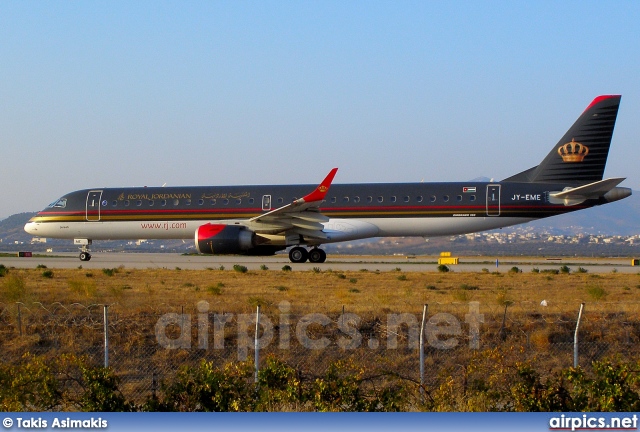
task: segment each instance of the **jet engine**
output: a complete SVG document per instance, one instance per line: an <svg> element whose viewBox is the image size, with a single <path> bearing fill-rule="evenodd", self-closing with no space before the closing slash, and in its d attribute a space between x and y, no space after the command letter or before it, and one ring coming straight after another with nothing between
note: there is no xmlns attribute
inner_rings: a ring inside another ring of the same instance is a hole
<svg viewBox="0 0 640 432"><path fill-rule="evenodd" d="M275 246L262 244L261 238L252 231L240 226L234 225L214 224L208 223L199 227L195 233L195 242L196 250L202 254L233 254L256 255L272 255L276 252L285 248L284 246Z"/></svg>

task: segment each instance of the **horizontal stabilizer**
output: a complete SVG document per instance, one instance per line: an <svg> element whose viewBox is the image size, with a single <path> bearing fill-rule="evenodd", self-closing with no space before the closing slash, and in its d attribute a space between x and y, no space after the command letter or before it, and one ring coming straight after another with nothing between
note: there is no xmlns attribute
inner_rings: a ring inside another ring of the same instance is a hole
<svg viewBox="0 0 640 432"><path fill-rule="evenodd" d="M558 192L549 192L549 201L554 204L576 205L581 203L588 199L595 199L603 197L610 191L623 181L626 178L613 178L602 180L585 185L573 188L566 188L565 190Z"/></svg>

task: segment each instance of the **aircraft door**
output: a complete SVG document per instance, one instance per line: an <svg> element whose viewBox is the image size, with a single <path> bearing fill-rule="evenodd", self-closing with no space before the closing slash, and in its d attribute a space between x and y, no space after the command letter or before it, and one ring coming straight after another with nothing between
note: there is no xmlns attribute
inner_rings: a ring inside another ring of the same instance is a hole
<svg viewBox="0 0 640 432"><path fill-rule="evenodd" d="M487 216L500 216L500 197L501 185L494 185L487 185L486 200L486 212Z"/></svg>
<svg viewBox="0 0 640 432"><path fill-rule="evenodd" d="M100 221L101 200L102 190L93 190L88 192L86 204L86 221Z"/></svg>

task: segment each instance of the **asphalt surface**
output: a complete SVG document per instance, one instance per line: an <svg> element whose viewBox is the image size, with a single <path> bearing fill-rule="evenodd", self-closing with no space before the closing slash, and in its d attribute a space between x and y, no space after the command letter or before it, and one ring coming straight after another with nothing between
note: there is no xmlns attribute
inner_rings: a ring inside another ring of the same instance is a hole
<svg viewBox="0 0 640 432"><path fill-rule="evenodd" d="M365 269L371 271L392 271L399 268L404 272L438 272L437 256L406 257L402 256L359 256L329 255L326 262L322 264L291 264L285 254L267 257L225 256L199 256L170 253L129 253L93 252L91 261L81 262L76 253L59 253L41 254L31 257L17 257L15 253L7 253L12 256L0 256L0 263L7 267L24 268L34 268L40 264L52 268L77 268L96 269L121 267L143 269L151 268L184 269L217 269L223 266L230 271L234 264L244 265L250 270L259 270L264 265L270 270L281 270L283 266L288 265L295 271L308 271L316 267L325 270L359 271ZM573 257L554 258L536 257L476 257L459 257L459 264L449 266L453 272L480 272L484 270L506 272L515 265L524 272L529 272L534 268L543 269L558 269L565 264L574 272L581 266L590 273L640 273L640 266L631 266L631 258L595 258Z"/></svg>

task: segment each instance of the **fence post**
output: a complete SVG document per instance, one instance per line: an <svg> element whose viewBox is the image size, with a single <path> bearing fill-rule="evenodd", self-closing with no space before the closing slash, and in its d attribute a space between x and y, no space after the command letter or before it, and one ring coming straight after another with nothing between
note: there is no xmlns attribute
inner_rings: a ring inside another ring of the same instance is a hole
<svg viewBox="0 0 640 432"><path fill-rule="evenodd" d="M20 303L17 303L17 317L18 323L19 335L21 338L23 334L22 331L22 327L21 312Z"/></svg>
<svg viewBox="0 0 640 432"><path fill-rule="evenodd" d="M506 328L505 330L506 321L507 309L509 305L509 301L505 302L505 308L502 321L501 327L498 334L500 339L503 341L507 340L506 339Z"/></svg>
<svg viewBox="0 0 640 432"><path fill-rule="evenodd" d="M104 305L104 367L107 368L109 367L109 357L108 353L109 345L108 318L108 305Z"/></svg>
<svg viewBox="0 0 640 432"><path fill-rule="evenodd" d="M585 303L581 303L575 331L574 336L574 360L573 364L574 368L578 368L578 353L579 349L578 336L579 327L583 310Z"/></svg>
<svg viewBox="0 0 640 432"><path fill-rule="evenodd" d="M428 304L423 304L423 313L421 325L419 344L420 369L420 387L421 401L424 402L424 338L425 324L427 312Z"/></svg>
<svg viewBox="0 0 640 432"><path fill-rule="evenodd" d="M255 338L254 342L255 360L254 359L255 367L255 372L254 381L257 385L258 381L259 363L259 337L260 315L260 307L258 304L257 308L256 317Z"/></svg>

